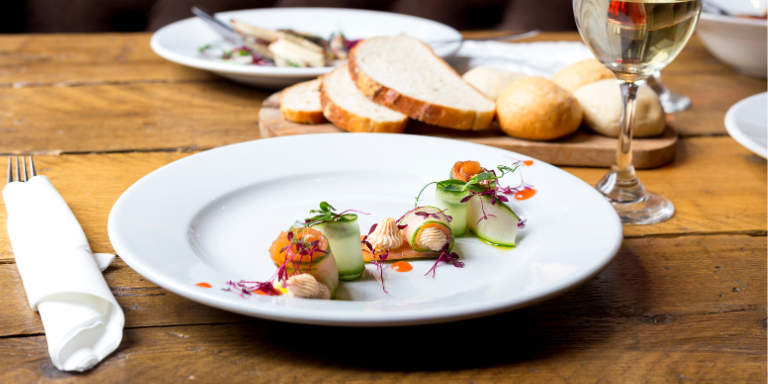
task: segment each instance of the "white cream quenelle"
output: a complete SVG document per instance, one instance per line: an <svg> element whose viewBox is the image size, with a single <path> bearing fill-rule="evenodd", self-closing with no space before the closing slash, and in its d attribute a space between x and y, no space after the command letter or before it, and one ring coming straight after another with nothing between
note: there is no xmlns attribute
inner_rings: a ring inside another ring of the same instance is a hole
<svg viewBox="0 0 768 384"><path fill-rule="evenodd" d="M289 296L293 296L301 298L316 299L323 299L327 300L331 298L330 291L326 285L319 282L310 274L300 274L290 277L284 284Z"/></svg>
<svg viewBox="0 0 768 384"><path fill-rule="evenodd" d="M424 248L429 249L435 251L439 251L448 243L448 239L444 232L437 228L431 227L430 228L426 228L421 232L421 236L417 239L415 245L419 248Z"/></svg>
<svg viewBox="0 0 768 384"><path fill-rule="evenodd" d="M374 231L367 237L367 241L375 248L381 250L392 250L397 249L403 244L403 237L395 221L392 217L387 217L379 223Z"/></svg>

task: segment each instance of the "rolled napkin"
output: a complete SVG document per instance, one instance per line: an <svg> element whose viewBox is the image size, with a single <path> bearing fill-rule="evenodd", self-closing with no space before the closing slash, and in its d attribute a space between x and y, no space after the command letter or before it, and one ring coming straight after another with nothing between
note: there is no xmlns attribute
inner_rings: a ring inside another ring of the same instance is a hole
<svg viewBox="0 0 768 384"><path fill-rule="evenodd" d="M490 41L464 41L458 52L453 56L447 59L448 63L460 73L464 73L470 69L482 66L498 68L520 73L530 76L541 76L550 79L562 68L582 60L595 58L593 54L586 45L580 42L550 42L510 43Z"/></svg>
<svg viewBox="0 0 768 384"><path fill-rule="evenodd" d="M8 215L7 227L16 262L31 308L40 313L47 339L50 357L55 367L65 371L84 371L90 369L116 349L122 338L124 315L100 272L114 259L114 255L92 253L82 228L65 202L46 176L36 176L25 182L12 182L7 184L2 193Z"/></svg>

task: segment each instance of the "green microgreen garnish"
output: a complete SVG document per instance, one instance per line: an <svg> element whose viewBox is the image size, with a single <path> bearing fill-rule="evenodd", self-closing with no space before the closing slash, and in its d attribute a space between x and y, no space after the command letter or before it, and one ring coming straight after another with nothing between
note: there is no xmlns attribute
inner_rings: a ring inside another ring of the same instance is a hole
<svg viewBox="0 0 768 384"><path fill-rule="evenodd" d="M314 209L309 211L313 216L306 219L302 222L297 222L296 226L303 226L310 227L318 224L332 222L346 222L353 221L357 219L356 213L361 213L359 214L370 215L367 213L352 209L348 209L339 213L336 213L336 208L324 201L319 204L319 210ZM348 213L350 212L355 212L355 213Z"/></svg>
<svg viewBox="0 0 768 384"><path fill-rule="evenodd" d="M470 191L478 194L491 190L495 190L495 188L490 188L486 185L485 187L483 183L488 184L505 176L506 174L513 173L521 166L517 163L514 168L503 165L499 165L498 168L501 175L497 175L495 171L493 170L480 173L472 177L469 181L465 182L461 180L451 179L435 182L431 182L424 186L416 197L415 206L418 206L419 199L424 190L429 186L433 184L437 184L437 188L447 192L463 192Z"/></svg>

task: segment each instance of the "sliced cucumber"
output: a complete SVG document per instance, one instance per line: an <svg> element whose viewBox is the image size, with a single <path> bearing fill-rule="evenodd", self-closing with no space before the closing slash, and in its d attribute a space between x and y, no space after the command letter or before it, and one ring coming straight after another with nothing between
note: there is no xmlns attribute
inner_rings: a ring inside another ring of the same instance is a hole
<svg viewBox="0 0 768 384"><path fill-rule="evenodd" d="M466 231L467 204L460 201L465 197L469 195L467 191L447 191L441 188L444 185L455 185L459 187L464 185L464 182L459 180L448 180L437 183L435 197L435 205L441 209L447 209L446 214L452 217L452 221L450 223L450 227L455 237L464 235Z"/></svg>
<svg viewBox="0 0 768 384"><path fill-rule="evenodd" d="M361 277L365 268L360 241L361 236L356 214L345 214L342 220L323 223L315 226L328 240L330 248L335 257L338 268L339 275L339 279L345 281L350 281Z"/></svg>
<svg viewBox="0 0 768 384"><path fill-rule="evenodd" d="M497 200L495 204L491 204L491 200L489 196L475 196L468 201L467 206L467 226L476 236L492 244L505 247L514 247L516 243L516 235L518 228L518 217L511 208L502 202Z"/></svg>

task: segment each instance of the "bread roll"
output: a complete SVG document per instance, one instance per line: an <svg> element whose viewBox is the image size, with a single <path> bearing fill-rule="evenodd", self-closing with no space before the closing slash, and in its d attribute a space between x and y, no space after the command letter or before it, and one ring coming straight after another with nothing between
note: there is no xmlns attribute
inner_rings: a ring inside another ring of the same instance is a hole
<svg viewBox="0 0 768 384"><path fill-rule="evenodd" d="M497 100L497 113L500 126L505 133L514 137L532 140L551 140L565 136L577 130L581 122L582 112L578 102L567 92L552 82L542 77L536 76L522 78L511 83L502 91Z"/></svg>
<svg viewBox="0 0 768 384"><path fill-rule="evenodd" d="M487 97L492 100L496 100L501 92L509 83L526 76L523 74L502 69L490 67L476 67L463 74L462 78L468 83L477 89Z"/></svg>
<svg viewBox="0 0 768 384"><path fill-rule="evenodd" d="M605 79L617 79L612 71L607 68L596 59L588 59L573 64L564 68L555 74L552 81L562 88L571 93L577 90L581 86Z"/></svg>
<svg viewBox="0 0 768 384"><path fill-rule="evenodd" d="M605 136L618 137L620 128L620 122L622 110L622 99L619 83L614 79L607 79L582 86L573 93L584 111L584 125ZM637 97L633 125L633 137L642 137L657 136L663 133L665 126L665 114L657 94L647 86L642 86L639 90Z"/></svg>

